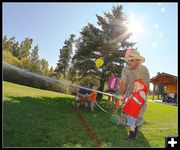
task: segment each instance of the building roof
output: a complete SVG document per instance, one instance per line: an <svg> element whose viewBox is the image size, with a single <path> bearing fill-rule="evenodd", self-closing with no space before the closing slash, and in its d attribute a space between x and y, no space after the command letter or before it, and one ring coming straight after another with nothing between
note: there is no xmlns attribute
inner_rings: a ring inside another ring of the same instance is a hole
<svg viewBox="0 0 180 150"><path fill-rule="evenodd" d="M150 79L150 82L157 85L163 85L161 86L172 85L177 85L177 76L176 76L162 72L163 73L160 73L154 77Z"/></svg>

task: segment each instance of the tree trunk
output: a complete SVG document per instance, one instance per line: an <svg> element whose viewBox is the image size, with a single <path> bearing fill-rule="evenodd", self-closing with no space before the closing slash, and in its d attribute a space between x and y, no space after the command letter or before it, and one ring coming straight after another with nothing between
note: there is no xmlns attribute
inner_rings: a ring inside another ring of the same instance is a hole
<svg viewBox="0 0 180 150"><path fill-rule="evenodd" d="M100 85L98 89L98 90L103 92L105 83L105 78L102 74L100 81ZM97 93L97 100L100 101L102 100L103 94L99 93Z"/></svg>
<svg viewBox="0 0 180 150"><path fill-rule="evenodd" d="M63 73L64 79L66 76L66 72L65 74L66 70L64 68Z"/></svg>

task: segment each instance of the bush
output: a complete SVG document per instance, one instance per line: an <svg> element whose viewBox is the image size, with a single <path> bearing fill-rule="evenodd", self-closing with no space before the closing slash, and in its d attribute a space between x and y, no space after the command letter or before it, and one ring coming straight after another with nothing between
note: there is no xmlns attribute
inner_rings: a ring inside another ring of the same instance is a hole
<svg viewBox="0 0 180 150"><path fill-rule="evenodd" d="M51 78L36 74L36 73L26 71L26 70L21 69L17 67L3 62L3 80L6 81L15 83L32 87L48 90L64 93L68 92L67 91L64 85L59 82L58 80Z"/></svg>
<svg viewBox="0 0 180 150"><path fill-rule="evenodd" d="M9 52L7 51L3 51L3 61L9 64L14 65L18 67L22 68L22 62L15 57Z"/></svg>

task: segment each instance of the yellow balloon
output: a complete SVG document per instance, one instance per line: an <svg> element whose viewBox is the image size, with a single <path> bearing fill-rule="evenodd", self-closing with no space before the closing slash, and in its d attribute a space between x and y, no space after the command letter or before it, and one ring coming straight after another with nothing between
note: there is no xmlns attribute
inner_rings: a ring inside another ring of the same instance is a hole
<svg viewBox="0 0 180 150"><path fill-rule="evenodd" d="M98 67L98 68L102 66L104 62L102 58L98 58L97 60L96 58L96 67Z"/></svg>

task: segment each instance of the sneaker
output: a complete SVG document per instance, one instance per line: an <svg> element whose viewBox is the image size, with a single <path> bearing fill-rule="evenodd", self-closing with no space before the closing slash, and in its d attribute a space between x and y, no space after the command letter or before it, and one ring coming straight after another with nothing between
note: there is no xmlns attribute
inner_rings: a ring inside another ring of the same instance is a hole
<svg viewBox="0 0 180 150"><path fill-rule="evenodd" d="M136 126L135 129L134 133L135 131L135 137L136 137L138 132L140 128L139 126Z"/></svg>
<svg viewBox="0 0 180 150"><path fill-rule="evenodd" d="M135 131L129 131L129 135L124 138L124 140L132 141L135 140L136 136L136 135Z"/></svg>

